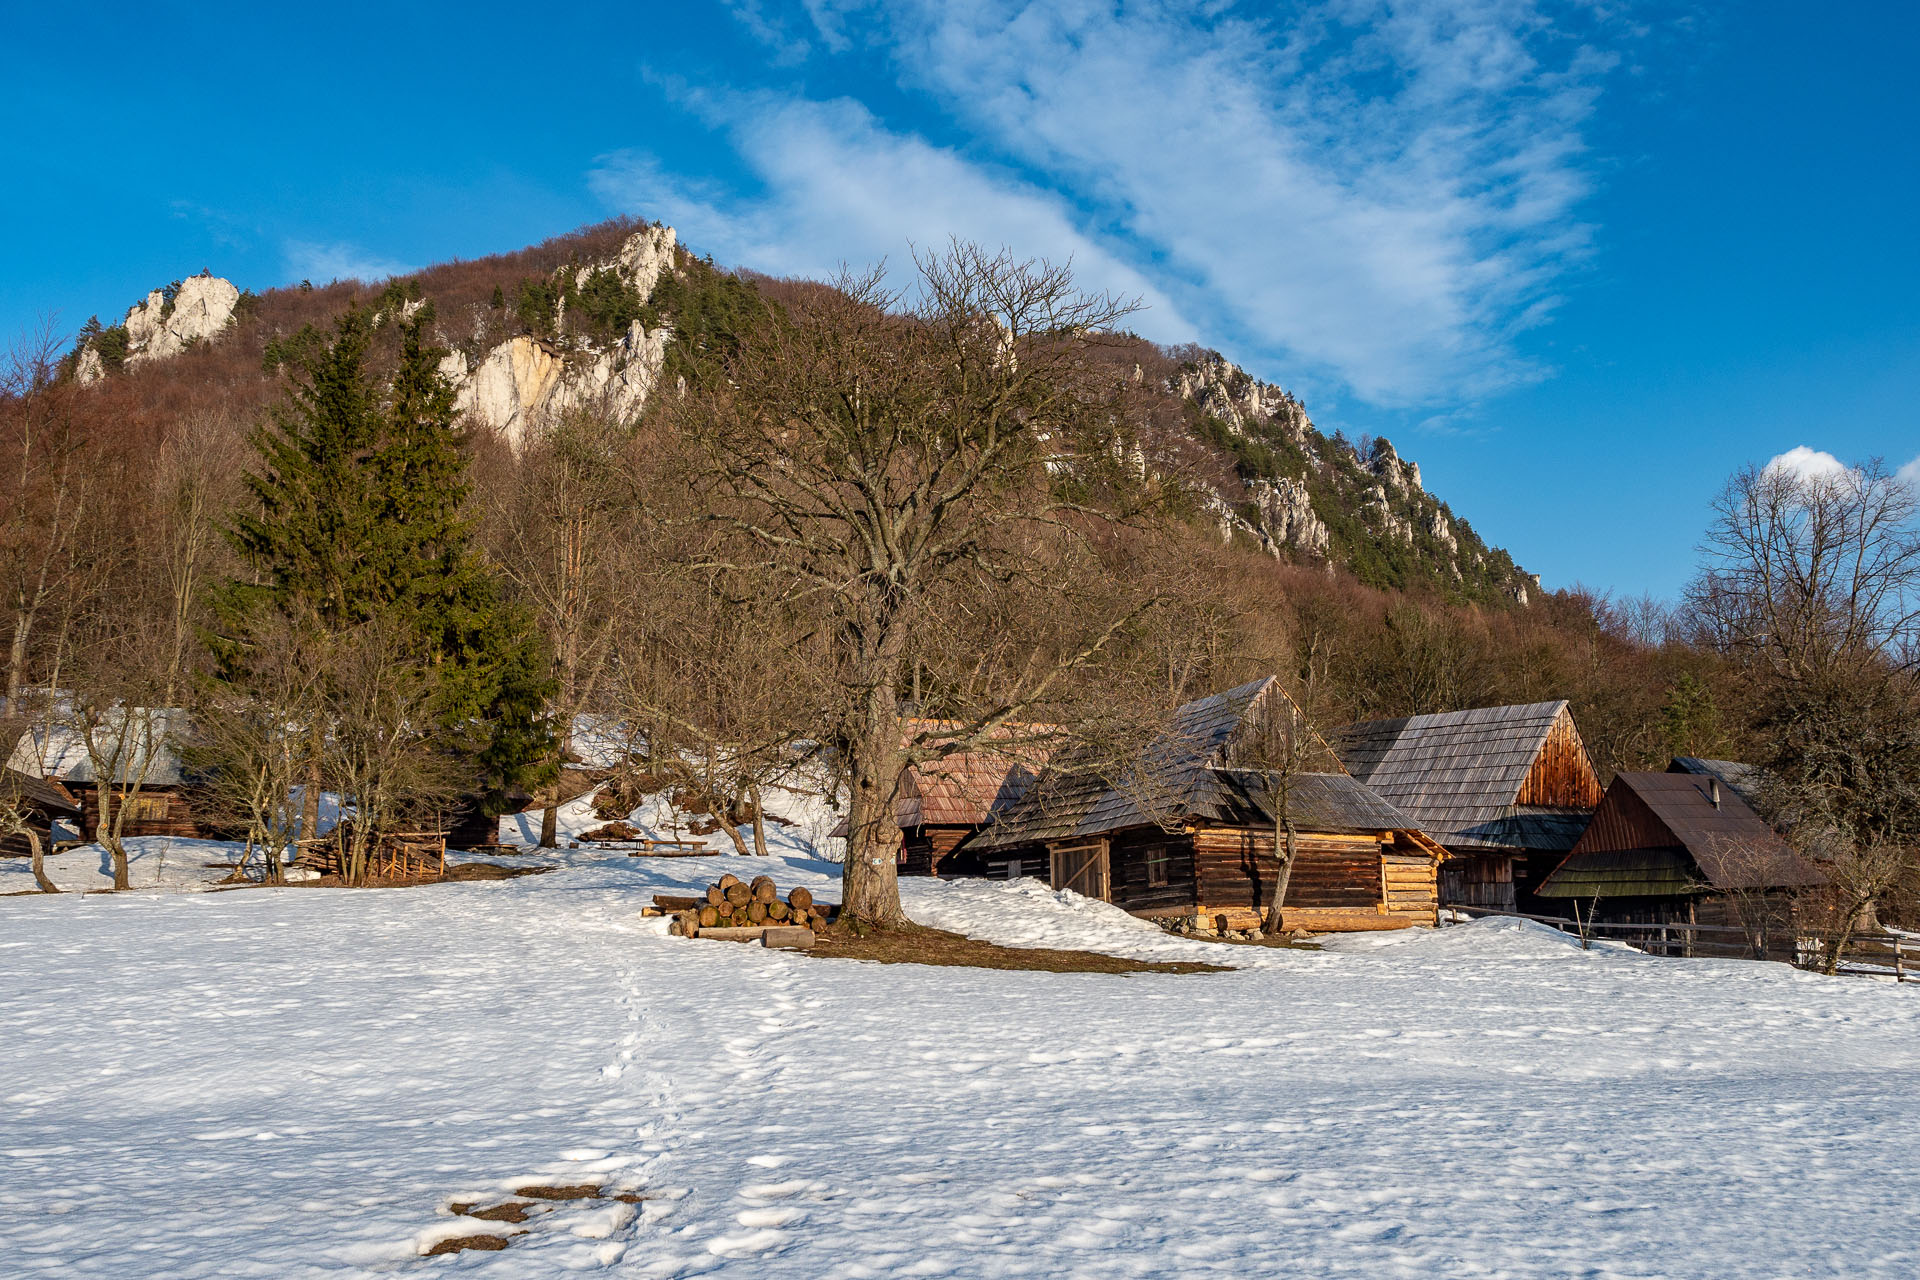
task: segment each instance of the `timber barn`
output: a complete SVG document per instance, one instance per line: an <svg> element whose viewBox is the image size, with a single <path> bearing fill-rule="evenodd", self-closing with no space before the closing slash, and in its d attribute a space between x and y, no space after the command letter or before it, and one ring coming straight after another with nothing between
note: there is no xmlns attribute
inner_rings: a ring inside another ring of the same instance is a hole
<svg viewBox="0 0 1920 1280"><path fill-rule="evenodd" d="M1196 918L1203 929L1247 929L1261 924L1279 881L1278 826L1290 818L1297 850L1282 904L1282 928L1324 931L1390 928L1437 923L1437 866L1445 854L1404 814L1342 771L1324 744L1315 740L1325 772L1249 768L1276 722L1300 733L1298 710L1272 677L1179 707L1168 731L1112 777L1063 761L964 846L989 875L1006 878L1032 874L1145 917Z"/></svg>
<svg viewBox="0 0 1920 1280"><path fill-rule="evenodd" d="M1004 726L989 735L988 744L908 766L902 771L894 803L896 822L902 833L897 872L902 875L982 875L986 869L965 843L993 819L1020 799L1034 783L1046 761L1048 736L1056 731L1049 725ZM903 746L910 749L936 748L966 728L966 722L908 717L902 721ZM844 837L848 832L844 818L831 834Z"/></svg>
<svg viewBox="0 0 1920 1280"><path fill-rule="evenodd" d="M1614 778L1584 835L1538 890L1564 913L1572 899L1586 917L1601 923L1739 925L1743 914L1789 915L1793 896L1828 884L1827 876L1791 848L1716 771L1680 769L1667 772L1622 772Z"/></svg>
<svg viewBox="0 0 1920 1280"><path fill-rule="evenodd" d="M1452 855L1443 869L1441 887L1443 904L1541 914L1536 888L1575 845L1602 796L1599 780L1581 741L1566 700L1362 722L1338 732L1336 742L1347 770L1416 823Z"/></svg>
<svg viewBox="0 0 1920 1280"><path fill-rule="evenodd" d="M189 838L207 835L194 805L195 789L184 774L173 735L185 726L184 712L138 709L130 713L134 720L119 745L119 756L110 761L111 783L116 801L128 804L120 833L127 838L159 835ZM30 776L59 784L80 805L79 829L84 839L97 840L100 821L100 780L80 735L62 724L23 733L6 764Z"/></svg>

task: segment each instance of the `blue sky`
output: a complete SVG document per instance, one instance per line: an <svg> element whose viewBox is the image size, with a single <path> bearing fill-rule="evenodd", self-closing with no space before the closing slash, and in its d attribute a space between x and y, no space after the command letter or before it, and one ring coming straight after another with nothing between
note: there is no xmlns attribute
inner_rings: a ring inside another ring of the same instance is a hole
<svg viewBox="0 0 1920 1280"><path fill-rule="evenodd" d="M957 234L1075 263L1083 281L1145 298L1137 327L1162 341L1197 340L1300 394L1323 429L1388 435L1454 509L1548 583L1671 596L1688 577L1707 502L1731 470L1802 446L1850 460L1920 461L1920 333L1918 8L1905 4L1333 0L1298 6L740 0L736 3L286 7L150 4L63 11L7 4L20 57L1 89L14 198L0 203L0 331L10 338L52 313L69 332L93 312L110 322L147 289L206 267L249 287L390 271L513 248L621 211L665 220L715 259L779 273L821 273Z"/></svg>

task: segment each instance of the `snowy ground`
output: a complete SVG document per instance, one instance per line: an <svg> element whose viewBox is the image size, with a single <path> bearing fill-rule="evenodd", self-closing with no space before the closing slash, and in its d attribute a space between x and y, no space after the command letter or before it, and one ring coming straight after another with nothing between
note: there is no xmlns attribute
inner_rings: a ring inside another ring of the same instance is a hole
<svg viewBox="0 0 1920 1280"><path fill-rule="evenodd" d="M300 889L0 897L0 1277L158 1277L698 1275L754 1277L1023 1276L1687 1277L1920 1274L1920 988L1810 976L1775 965L1650 959L1618 948L1587 952L1517 921L1338 939L1324 952L1232 948L1171 937L1108 908L1027 883L908 883L914 917L998 940L1245 964L1229 974L1108 976L876 966L674 938L637 914L650 895L766 864L734 858L654 860L578 850L541 877L385 891ZM647 1202L560 1205L501 1253L419 1256L438 1238L498 1228L450 1216L446 1206L545 1181L644 1191ZM783 858L778 879L832 887L835 865Z"/></svg>

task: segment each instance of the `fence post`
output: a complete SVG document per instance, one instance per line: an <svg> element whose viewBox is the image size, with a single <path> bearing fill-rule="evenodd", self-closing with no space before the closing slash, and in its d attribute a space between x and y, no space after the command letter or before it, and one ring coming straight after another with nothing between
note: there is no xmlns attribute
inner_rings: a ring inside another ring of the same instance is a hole
<svg viewBox="0 0 1920 1280"><path fill-rule="evenodd" d="M1903 938L1897 934L1893 937L1894 965L1896 983L1904 982L1903 957Z"/></svg>

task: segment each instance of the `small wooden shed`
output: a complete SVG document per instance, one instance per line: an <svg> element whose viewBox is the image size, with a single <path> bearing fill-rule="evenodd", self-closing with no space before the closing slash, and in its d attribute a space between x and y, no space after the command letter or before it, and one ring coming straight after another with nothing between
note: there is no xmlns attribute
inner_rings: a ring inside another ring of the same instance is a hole
<svg viewBox="0 0 1920 1280"><path fill-rule="evenodd" d="M26 773L11 767L0 767L0 807L16 808L39 838L42 852L50 852L56 821L79 821L83 808L58 783ZM32 851L31 844L23 834L0 836L0 856L29 855Z"/></svg>
<svg viewBox="0 0 1920 1280"><path fill-rule="evenodd" d="M1565 700L1362 722L1337 732L1334 740L1348 771L1413 820L1451 854L1442 872L1443 904L1537 913L1550 908L1535 897L1538 886L1574 846L1601 798L1601 787Z"/></svg>
<svg viewBox="0 0 1920 1280"><path fill-rule="evenodd" d="M110 760L110 785L118 803L127 804L121 834L127 838L158 835L192 838L211 834L196 810L196 789L185 774L174 742L187 726L184 711L136 708L126 713L134 721L124 736L124 759ZM7 764L21 772L60 784L81 806L80 831L87 840L98 838L101 780L79 734L65 725L54 725L22 734Z"/></svg>
<svg viewBox="0 0 1920 1280"><path fill-rule="evenodd" d="M903 770L895 800L895 817L902 834L897 870L900 875L983 875L987 868L963 846L995 816L1009 808L1028 791L1044 767L1054 727L1040 723L1003 726L989 734L986 745L909 766ZM965 730L965 722L918 717L902 719L902 739L905 746L936 749ZM844 819L831 834L844 837L847 831Z"/></svg>
<svg viewBox="0 0 1920 1280"><path fill-rule="evenodd" d="M1583 916L1602 923L1738 925L1767 899L1783 905L1795 895L1827 885L1828 877L1789 846L1749 805L1743 795L1712 770L1620 773L1614 778L1584 835L1537 891L1563 913L1579 902Z"/></svg>
<svg viewBox="0 0 1920 1280"><path fill-rule="evenodd" d="M1297 851L1283 908L1283 927L1318 931L1387 928L1436 923L1436 869L1444 854L1409 818L1350 776L1324 751L1327 771L1277 773L1247 766L1247 748L1277 716L1296 723L1299 714L1273 677L1179 707L1168 732L1113 775L1063 762L964 846L994 876L1045 875L1054 887L1071 889L1149 917L1197 917L1207 928L1242 929L1261 924L1279 877L1277 818L1284 810L1297 833Z"/></svg>

